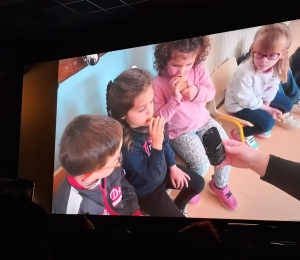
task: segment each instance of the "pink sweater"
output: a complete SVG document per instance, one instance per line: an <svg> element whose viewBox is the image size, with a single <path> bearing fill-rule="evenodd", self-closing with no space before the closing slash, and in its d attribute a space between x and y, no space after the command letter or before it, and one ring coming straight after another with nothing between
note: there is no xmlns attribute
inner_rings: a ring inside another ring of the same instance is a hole
<svg viewBox="0 0 300 260"><path fill-rule="evenodd" d="M186 76L187 82L189 86L196 85L198 89L198 92L196 96L192 101L184 102L176 99L171 93L169 85L170 77L165 75L155 77L153 81L154 93L154 107L155 115L165 118L166 123L166 130L168 133L170 139L174 139L184 133L197 130L202 127L208 122L209 116L209 112L206 108L206 103L212 100L215 94L215 89L211 81L210 75L203 62L190 71Z"/></svg>

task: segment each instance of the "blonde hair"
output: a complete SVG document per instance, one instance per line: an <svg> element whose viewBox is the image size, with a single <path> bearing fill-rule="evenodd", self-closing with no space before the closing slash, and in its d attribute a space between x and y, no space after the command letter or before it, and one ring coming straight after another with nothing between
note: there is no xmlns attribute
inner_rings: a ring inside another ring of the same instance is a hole
<svg viewBox="0 0 300 260"><path fill-rule="evenodd" d="M258 49L263 53L269 53L273 50L278 49L279 44L282 37L286 37L286 44L285 48L288 50L291 44L292 36L289 27L283 23L277 23L264 26L256 33L252 46L254 49ZM279 59L273 68L283 83L287 82L287 73L290 67L288 53L286 56L281 59ZM254 58L252 54L252 62ZM257 70L256 66L254 70Z"/></svg>

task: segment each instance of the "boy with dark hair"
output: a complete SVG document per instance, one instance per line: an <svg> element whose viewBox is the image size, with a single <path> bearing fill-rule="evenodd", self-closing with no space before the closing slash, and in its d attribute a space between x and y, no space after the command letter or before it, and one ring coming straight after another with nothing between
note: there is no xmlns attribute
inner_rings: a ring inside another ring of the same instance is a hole
<svg viewBox="0 0 300 260"><path fill-rule="evenodd" d="M94 115L79 115L72 120L67 126L62 136L60 144L59 157L62 166L68 174L63 181L53 199L52 212L59 214L82 214L107 215L128 215L141 216L135 190L125 179L125 171L121 168L122 156L121 152L123 133L122 128L119 122L108 116Z"/></svg>

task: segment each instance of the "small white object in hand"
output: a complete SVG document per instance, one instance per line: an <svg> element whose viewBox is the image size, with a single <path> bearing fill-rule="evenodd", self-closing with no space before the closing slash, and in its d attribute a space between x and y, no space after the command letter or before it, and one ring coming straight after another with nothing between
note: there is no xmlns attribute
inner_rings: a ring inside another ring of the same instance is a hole
<svg viewBox="0 0 300 260"><path fill-rule="evenodd" d="M136 68L138 67L134 65L133 64L132 69Z"/></svg>

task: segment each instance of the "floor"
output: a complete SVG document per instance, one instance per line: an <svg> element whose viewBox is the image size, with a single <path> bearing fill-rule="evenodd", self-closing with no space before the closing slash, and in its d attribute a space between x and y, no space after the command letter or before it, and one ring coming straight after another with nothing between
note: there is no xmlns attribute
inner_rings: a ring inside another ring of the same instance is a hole
<svg viewBox="0 0 300 260"><path fill-rule="evenodd" d="M277 188L259 179L258 175L250 170L246 169L242 169L232 168L229 181L229 186L232 192L236 197L240 206L237 211L232 212L224 208L218 198L210 192L207 186L213 172L212 165L208 173L204 176L206 183L205 189L201 192L201 200L195 205L188 204L188 217L195 218L208 218L212 219L216 218L229 219L264 220L289 221L300 221L300 202ZM256 139L259 144L259 150L290 160L300 162L300 130L287 130L277 125L272 132L270 139ZM234 125L227 122L221 122L228 135ZM173 199L177 195L179 191L173 190L170 195ZM293 114L296 119L300 120L300 115Z"/></svg>

